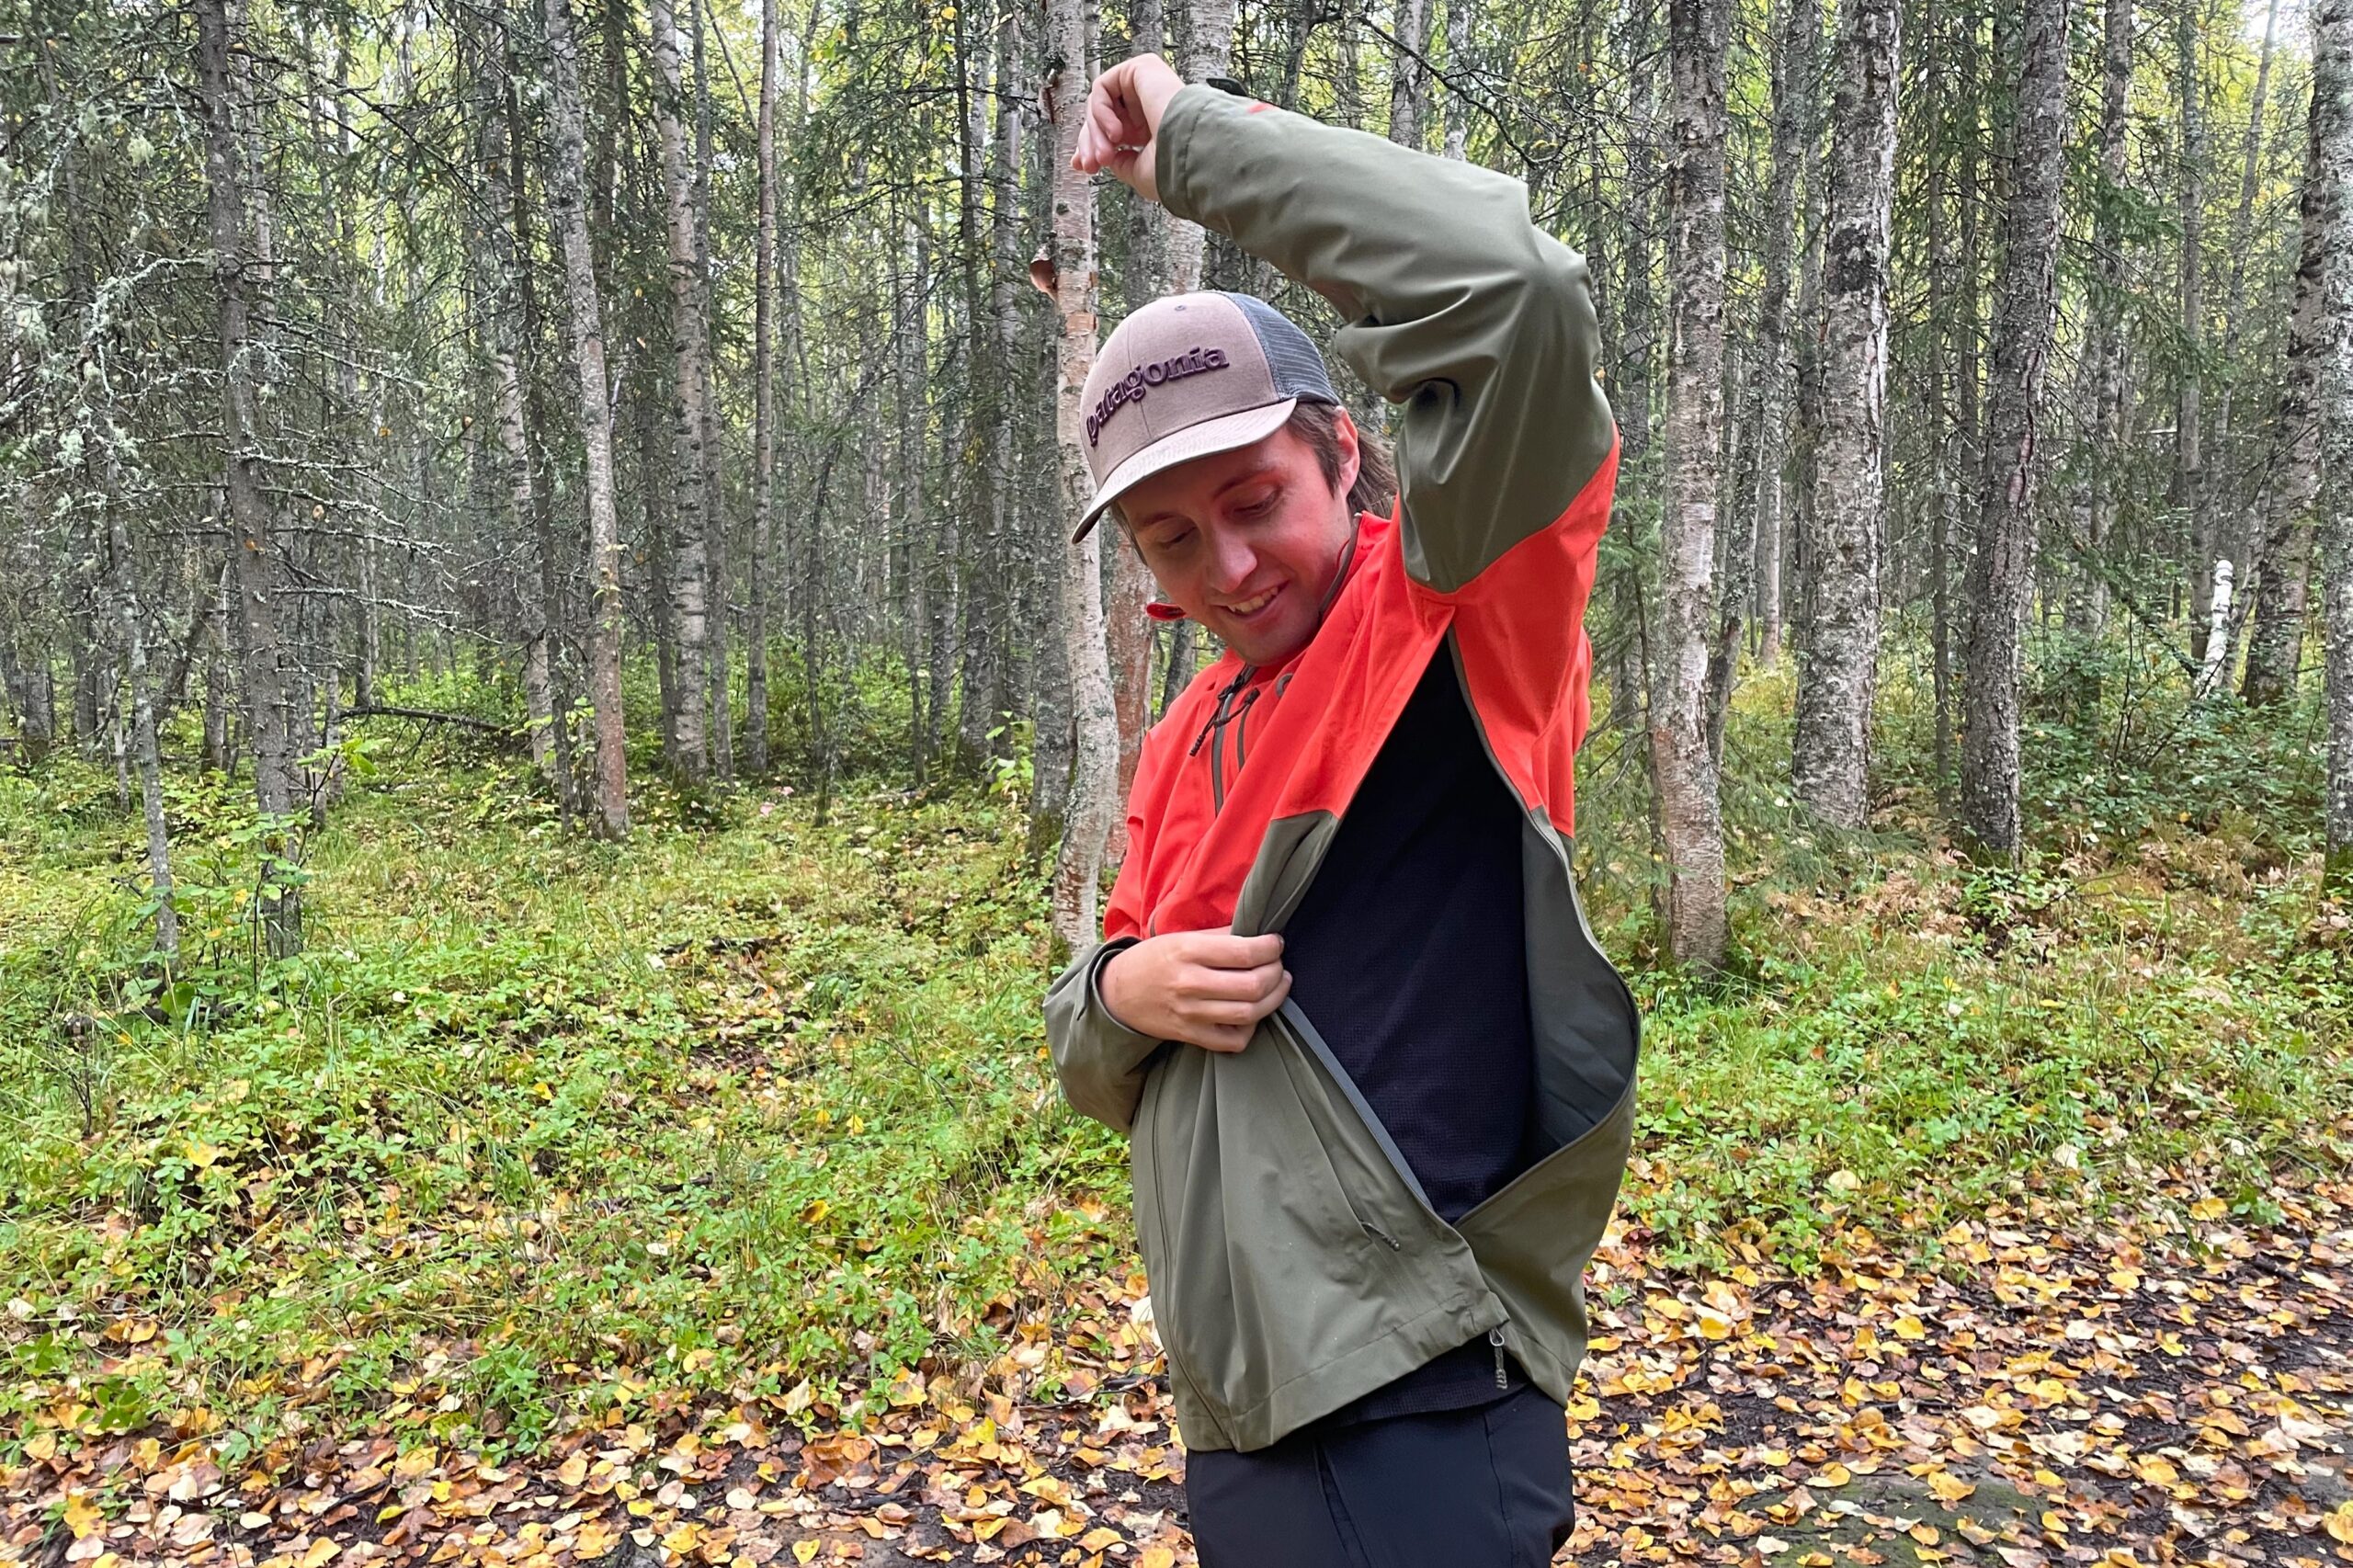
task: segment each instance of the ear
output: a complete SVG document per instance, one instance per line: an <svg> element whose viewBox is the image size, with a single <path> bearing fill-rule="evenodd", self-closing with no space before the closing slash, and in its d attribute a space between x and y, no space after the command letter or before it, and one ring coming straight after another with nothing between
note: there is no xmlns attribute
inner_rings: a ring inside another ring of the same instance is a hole
<svg viewBox="0 0 2353 1568"><path fill-rule="evenodd" d="M1362 457L1358 430L1344 405L1336 411L1335 433L1341 458L1341 465L1337 485L1338 494L1344 500L1352 490L1361 468Z"/></svg>

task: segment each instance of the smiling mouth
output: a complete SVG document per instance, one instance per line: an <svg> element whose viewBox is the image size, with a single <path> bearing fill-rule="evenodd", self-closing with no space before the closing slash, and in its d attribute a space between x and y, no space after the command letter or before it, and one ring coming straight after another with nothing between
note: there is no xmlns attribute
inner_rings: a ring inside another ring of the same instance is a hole
<svg viewBox="0 0 2353 1568"><path fill-rule="evenodd" d="M1236 619L1247 619L1263 610L1283 591L1279 585L1254 597L1233 605L1223 607L1224 613Z"/></svg>

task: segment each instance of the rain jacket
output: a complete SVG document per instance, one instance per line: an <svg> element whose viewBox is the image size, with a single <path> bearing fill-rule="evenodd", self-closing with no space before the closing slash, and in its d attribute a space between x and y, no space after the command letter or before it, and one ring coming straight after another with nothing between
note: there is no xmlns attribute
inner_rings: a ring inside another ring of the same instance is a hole
<svg viewBox="0 0 2353 1568"><path fill-rule="evenodd" d="M1517 1358L1537 1385L1564 1403L1586 1341L1583 1271L1606 1229L1629 1152L1638 1040L1635 1003L1586 925L1571 875L1573 758L1587 726L1591 649L1581 625L1611 503L1618 450L1614 420L1594 374L1598 335L1583 259L1532 226L1519 181L1190 85L1170 101L1157 137L1161 200L1319 290L1347 321L1332 347L1404 412L1398 450L1403 498L1391 518L1362 515L1338 591L1310 645L1279 668L1245 669L1230 653L1200 675L1146 737L1128 806L1129 852L1107 910L1106 941L1075 956L1045 1000L1051 1052L1070 1105L1131 1136L1135 1222L1182 1436L1189 1449L1256 1449L1482 1335ZM1129 1029L1101 1003L1095 974L1108 957L1148 935L1227 926L1245 936L1279 930L1302 900L1357 789L1429 661L1443 648L1492 761L1521 805L1524 920L1535 1065L1537 1164L1449 1226L1311 1020L1289 1001L1234 1054L1156 1040Z"/></svg>

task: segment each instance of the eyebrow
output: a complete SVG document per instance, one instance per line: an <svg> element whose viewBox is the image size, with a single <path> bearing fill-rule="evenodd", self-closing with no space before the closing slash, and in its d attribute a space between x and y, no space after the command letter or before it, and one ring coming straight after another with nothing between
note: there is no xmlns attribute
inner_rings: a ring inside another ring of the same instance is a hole
<svg viewBox="0 0 2353 1568"><path fill-rule="evenodd" d="M1218 487L1210 499L1215 502L1235 488L1279 472L1279 464L1265 463L1234 476ZM1131 524L1136 532L1140 532L1165 522L1191 521L1183 513L1163 511Z"/></svg>

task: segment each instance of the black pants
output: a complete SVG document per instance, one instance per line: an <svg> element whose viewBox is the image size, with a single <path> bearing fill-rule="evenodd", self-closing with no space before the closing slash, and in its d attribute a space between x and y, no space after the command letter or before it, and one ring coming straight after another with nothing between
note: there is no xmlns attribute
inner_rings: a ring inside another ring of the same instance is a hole
<svg viewBox="0 0 2353 1568"><path fill-rule="evenodd" d="M1325 1432L1303 1431L1255 1452L1205 1451L1188 1458L1187 1489L1189 1517L1201 1568L1541 1568L1571 1534L1574 1519L1573 1482L1563 1411L1540 1389L1533 1387L1480 1408L1392 1417Z"/></svg>

